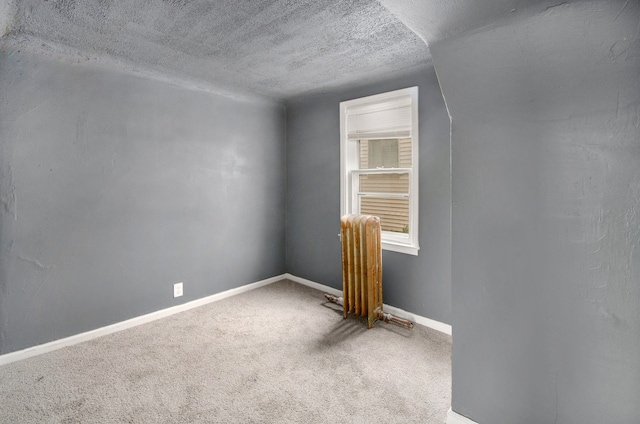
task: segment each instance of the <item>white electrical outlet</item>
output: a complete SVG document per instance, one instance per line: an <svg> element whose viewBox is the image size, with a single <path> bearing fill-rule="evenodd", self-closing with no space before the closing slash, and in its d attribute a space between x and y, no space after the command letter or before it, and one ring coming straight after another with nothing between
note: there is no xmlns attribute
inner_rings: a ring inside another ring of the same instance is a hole
<svg viewBox="0 0 640 424"><path fill-rule="evenodd" d="M178 283L174 284L173 288L174 298L178 297L183 296L183 282Z"/></svg>

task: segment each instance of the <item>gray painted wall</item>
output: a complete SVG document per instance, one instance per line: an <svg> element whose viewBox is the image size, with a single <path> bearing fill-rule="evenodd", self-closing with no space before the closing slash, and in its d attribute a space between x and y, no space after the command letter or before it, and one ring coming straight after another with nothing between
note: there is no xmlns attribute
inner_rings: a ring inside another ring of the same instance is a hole
<svg viewBox="0 0 640 424"><path fill-rule="evenodd" d="M0 354L58 339L284 273L285 159L285 110L275 103L240 101L204 92L192 91L107 70L4 48L0 52L0 270ZM172 284L183 280L185 297L172 298Z"/></svg>
<svg viewBox="0 0 640 424"><path fill-rule="evenodd" d="M297 98L287 103L287 270L291 273L338 289L342 289L341 260L341 248L338 236L340 225L340 167L339 102L346 100L412 86L419 86L420 142L420 221L419 240L421 249L418 256L383 251L383 296L386 303L444 323L451 323L450 202L450 122L433 67L426 67L420 71L397 76L381 83L324 94Z"/></svg>
<svg viewBox="0 0 640 424"><path fill-rule="evenodd" d="M13 22L16 12L17 8L15 0L0 0L0 37L2 37L8 33L12 30Z"/></svg>
<svg viewBox="0 0 640 424"><path fill-rule="evenodd" d="M640 30L640 6L639 2L603 1L564 3L534 15L495 24L430 46L452 119L453 337L453 410L480 423L628 423L640 421Z"/></svg>

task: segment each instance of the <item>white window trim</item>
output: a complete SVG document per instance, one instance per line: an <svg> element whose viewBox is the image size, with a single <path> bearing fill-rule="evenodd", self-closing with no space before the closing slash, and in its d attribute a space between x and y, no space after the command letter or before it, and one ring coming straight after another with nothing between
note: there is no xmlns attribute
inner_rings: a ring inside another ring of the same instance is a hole
<svg viewBox="0 0 640 424"><path fill-rule="evenodd" d="M418 224L419 206L418 191L419 178L418 157L419 136L418 115L418 86L380 94L346 101L340 103L340 169L341 185L340 208L341 216L352 213L355 196L353 188L352 171L357 169L357 144L349 142L347 135L346 114L348 108L362 104L379 102L389 99L408 95L411 99L412 106L411 111L412 165L410 173L409 200L409 223L410 233L406 235L382 231L382 249L391 251L414 255L418 255L419 248L418 237L419 229Z"/></svg>

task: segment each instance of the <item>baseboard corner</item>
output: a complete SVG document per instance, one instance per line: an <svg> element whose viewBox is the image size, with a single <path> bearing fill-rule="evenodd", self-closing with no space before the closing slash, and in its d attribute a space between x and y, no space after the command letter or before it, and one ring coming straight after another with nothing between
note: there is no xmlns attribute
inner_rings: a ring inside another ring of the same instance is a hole
<svg viewBox="0 0 640 424"><path fill-rule="evenodd" d="M450 408L447 414L447 419L446 424L480 424L464 416L457 413Z"/></svg>

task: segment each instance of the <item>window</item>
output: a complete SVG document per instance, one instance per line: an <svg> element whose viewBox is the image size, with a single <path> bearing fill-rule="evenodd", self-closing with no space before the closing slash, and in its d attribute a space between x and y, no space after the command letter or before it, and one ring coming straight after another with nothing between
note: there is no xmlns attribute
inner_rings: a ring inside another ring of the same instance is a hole
<svg viewBox="0 0 640 424"><path fill-rule="evenodd" d="M366 214L378 216L381 220L383 249L418 255L418 87L413 87L387 93L346 101L340 103L341 133L341 214Z"/></svg>

